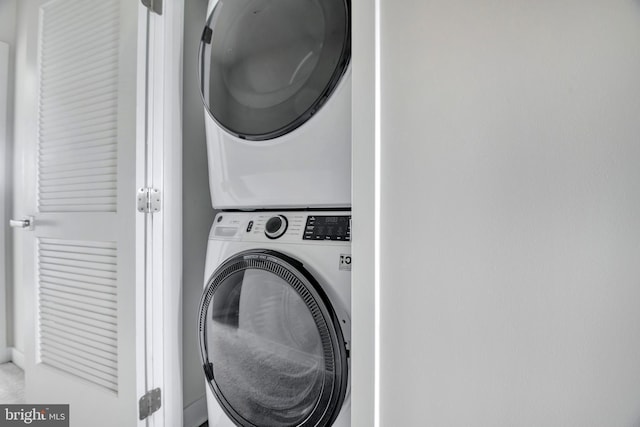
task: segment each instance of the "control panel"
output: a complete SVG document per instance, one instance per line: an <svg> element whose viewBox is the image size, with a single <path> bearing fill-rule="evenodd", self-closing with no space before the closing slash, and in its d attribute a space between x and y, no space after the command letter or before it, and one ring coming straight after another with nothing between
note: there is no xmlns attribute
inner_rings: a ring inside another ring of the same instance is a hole
<svg viewBox="0 0 640 427"><path fill-rule="evenodd" d="M281 211L279 212L222 212L217 215L209 238L240 241L293 243L300 242L324 242L334 244L351 242L351 216L349 212L331 211L302 212L298 211Z"/></svg>
<svg viewBox="0 0 640 427"><path fill-rule="evenodd" d="M344 241L350 241L350 230L351 216L347 215L310 215L307 218L303 240L321 240Z"/></svg>

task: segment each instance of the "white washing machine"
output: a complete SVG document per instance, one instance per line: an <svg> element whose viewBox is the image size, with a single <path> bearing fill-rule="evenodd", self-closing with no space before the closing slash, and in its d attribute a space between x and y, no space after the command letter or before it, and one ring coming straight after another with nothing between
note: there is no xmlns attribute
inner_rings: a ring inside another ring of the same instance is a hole
<svg viewBox="0 0 640 427"><path fill-rule="evenodd" d="M210 427L254 426L319 426L350 427L350 322L351 280L350 211L326 211L312 212L292 211L288 212L224 212L217 215L210 233L207 252L205 287L199 309L199 336L202 361L207 384L207 401Z"/></svg>
<svg viewBox="0 0 640 427"><path fill-rule="evenodd" d="M218 209L274 209L351 207L351 55L350 0L210 0L207 20L200 43L199 60L200 88L204 105L212 205Z"/></svg>

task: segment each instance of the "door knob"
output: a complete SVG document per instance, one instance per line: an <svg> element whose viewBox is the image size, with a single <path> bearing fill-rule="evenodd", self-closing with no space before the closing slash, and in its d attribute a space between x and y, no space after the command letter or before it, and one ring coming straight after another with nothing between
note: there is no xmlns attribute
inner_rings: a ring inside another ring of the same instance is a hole
<svg viewBox="0 0 640 427"><path fill-rule="evenodd" d="M18 228L33 230L33 217L28 217L21 219L17 220L12 218L9 222L11 227Z"/></svg>

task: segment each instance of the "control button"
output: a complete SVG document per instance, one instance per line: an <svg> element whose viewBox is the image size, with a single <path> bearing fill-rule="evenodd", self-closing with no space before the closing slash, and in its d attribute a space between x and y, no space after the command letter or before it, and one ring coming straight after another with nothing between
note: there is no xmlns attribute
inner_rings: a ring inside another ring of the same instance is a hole
<svg viewBox="0 0 640 427"><path fill-rule="evenodd" d="M274 233L278 231L282 225L282 219L278 216L269 219L266 224L266 231L269 233Z"/></svg>
<svg viewBox="0 0 640 427"><path fill-rule="evenodd" d="M223 218L223 217L222 215L218 216L217 221L217 222L221 222Z"/></svg>
<svg viewBox="0 0 640 427"><path fill-rule="evenodd" d="M278 215L270 218L267 222L265 226L265 234L268 238L272 239L276 239L280 237L284 234L287 229L288 223L286 217L282 215Z"/></svg>
<svg viewBox="0 0 640 427"><path fill-rule="evenodd" d="M248 226L247 224L246 232L250 232L252 229L253 225L253 221L249 221Z"/></svg>

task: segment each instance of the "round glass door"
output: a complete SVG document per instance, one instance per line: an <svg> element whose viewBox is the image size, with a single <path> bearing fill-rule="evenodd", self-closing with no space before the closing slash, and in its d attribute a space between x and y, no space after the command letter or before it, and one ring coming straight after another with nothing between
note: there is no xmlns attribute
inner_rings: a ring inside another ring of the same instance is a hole
<svg viewBox="0 0 640 427"><path fill-rule="evenodd" d="M208 19L201 39L199 61L201 92L204 104L211 116L222 128L239 137L251 140L271 139L292 131L310 118L330 96L347 68L350 58L350 0L219 0Z"/></svg>
<svg viewBox="0 0 640 427"><path fill-rule="evenodd" d="M300 263L276 252L259 250L240 253L220 266L211 277L203 295L199 312L200 346L205 375L216 398L227 415L240 426L319 426L330 425L340 411L346 392L348 373L347 355L339 322L326 296Z"/></svg>

